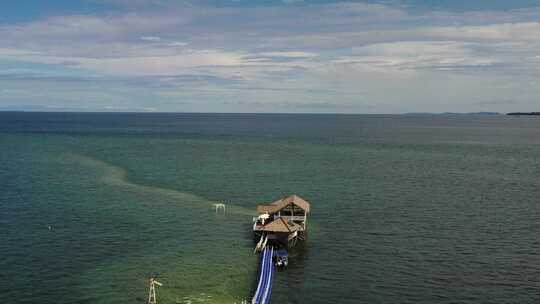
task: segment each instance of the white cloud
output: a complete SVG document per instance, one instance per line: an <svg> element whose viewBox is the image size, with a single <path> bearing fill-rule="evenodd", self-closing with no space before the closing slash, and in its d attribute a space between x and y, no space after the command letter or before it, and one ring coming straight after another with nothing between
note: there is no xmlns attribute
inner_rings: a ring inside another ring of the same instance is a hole
<svg viewBox="0 0 540 304"><path fill-rule="evenodd" d="M185 73L193 68L214 66L216 67L242 65L242 54L212 50L190 50L177 55L165 56L144 56L113 58L64 57L34 53L22 53L16 57L20 60L37 63L52 64L61 64L67 61L82 68L106 74L113 75L130 76L172 75Z"/></svg>
<svg viewBox="0 0 540 304"><path fill-rule="evenodd" d="M138 39L145 41L156 42L161 40L161 38L156 36L143 36Z"/></svg>
<svg viewBox="0 0 540 304"><path fill-rule="evenodd" d="M443 27L435 27L422 30L426 35L430 35L436 37L468 40L473 39L478 41L491 40L520 41L540 41L540 22L527 22L523 23L512 23L492 24L477 26L465 26Z"/></svg>
<svg viewBox="0 0 540 304"><path fill-rule="evenodd" d="M451 87L463 86L463 92L455 92L457 98L465 99L469 95L488 99L500 96L510 98L516 95L504 90L501 83L513 82L531 83L539 75L540 23L529 20L540 16L538 11L514 11L494 13L457 13L432 12L415 16L402 7L377 4L353 3L252 8L223 8L174 5L166 0L168 9L163 11L150 10L146 12L87 16L59 16L24 24L0 25L0 60L11 60L73 67L100 77L137 78L137 84L144 86L143 78L154 86L157 81L167 86L167 91L156 96L194 95L204 92L209 99L222 100L225 91L228 98L241 100L261 97L262 102L285 104L288 97L298 101L312 100L314 104L324 105L328 98L347 105L358 102L375 107L374 99L387 111L399 111L400 96L409 103L426 106L428 98L437 99L436 91ZM538 94L529 85L520 98L524 101ZM201 76L201 82L177 76ZM469 84L476 84L478 88L468 88ZM112 92L106 99L114 100ZM254 94L247 94L253 87ZM182 86L182 81L191 84Z"/></svg>
<svg viewBox="0 0 540 304"><path fill-rule="evenodd" d="M176 47L182 47L187 46L190 44L186 42L176 41L174 42L172 42L168 44L169 46Z"/></svg>
<svg viewBox="0 0 540 304"><path fill-rule="evenodd" d="M4 56L17 57L21 56L38 55L39 53L40 52L24 50L5 48L0 48L0 56Z"/></svg>
<svg viewBox="0 0 540 304"><path fill-rule="evenodd" d="M401 41L403 42L383 43L373 44L366 46L357 48L353 48L353 55L344 57L334 61L341 64L360 64L382 68L407 69L434 69L443 70L462 69L468 67L485 67L499 63L498 59L487 57L483 54L474 51L474 44L470 43L450 41Z"/></svg>
<svg viewBox="0 0 540 304"><path fill-rule="evenodd" d="M273 52L267 52L259 53L258 55L266 57L276 57L295 58L307 58L316 57L317 55L318 54L312 52L294 51L275 51Z"/></svg>
<svg viewBox="0 0 540 304"><path fill-rule="evenodd" d="M61 16L53 17L43 20L20 25L8 25L0 26L0 42L6 44L17 43L21 45L32 46L35 41L43 42L46 44L54 44L60 41L68 41L71 43L76 43L92 41L97 42L125 40L133 36L138 37L152 37L144 34L152 34L161 30L172 28L183 25L190 20L190 15L180 16L157 16L154 14L144 14L128 13L123 15L99 16L85 16L81 15L69 16Z"/></svg>

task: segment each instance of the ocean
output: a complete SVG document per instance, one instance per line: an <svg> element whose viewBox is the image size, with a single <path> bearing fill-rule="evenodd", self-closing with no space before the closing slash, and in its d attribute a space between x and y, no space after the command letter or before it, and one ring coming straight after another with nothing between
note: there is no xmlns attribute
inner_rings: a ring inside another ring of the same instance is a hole
<svg viewBox="0 0 540 304"><path fill-rule="evenodd" d="M247 114L31 113L0 111L0 295L11 303L146 303L149 276L156 275L163 286L157 288L158 303L237 303L249 299L256 286L258 263L250 230L256 205L296 193L311 202L308 241L292 251L289 266L275 276L271 303L540 303L540 118L496 115L374 115ZM216 201L227 204L226 214L216 214L211 207Z"/></svg>

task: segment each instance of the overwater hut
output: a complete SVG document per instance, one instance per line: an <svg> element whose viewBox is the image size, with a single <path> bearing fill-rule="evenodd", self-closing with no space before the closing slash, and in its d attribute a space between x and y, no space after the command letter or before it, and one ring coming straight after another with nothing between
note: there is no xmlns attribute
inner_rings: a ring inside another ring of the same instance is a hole
<svg viewBox="0 0 540 304"><path fill-rule="evenodd" d="M295 246L298 240L305 240L307 229L307 216L310 211L310 204L298 195L292 195L268 204L257 205L257 211L259 215L255 220L253 229L256 239L260 239L267 236L268 242L284 246L291 247Z"/></svg>

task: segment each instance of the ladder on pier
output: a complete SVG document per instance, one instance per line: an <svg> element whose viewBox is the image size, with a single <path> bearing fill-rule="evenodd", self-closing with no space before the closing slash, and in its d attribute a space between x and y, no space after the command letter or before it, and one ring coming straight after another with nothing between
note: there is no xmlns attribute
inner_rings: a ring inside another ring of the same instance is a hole
<svg viewBox="0 0 540 304"><path fill-rule="evenodd" d="M254 252L259 252L265 249L268 240L268 236L264 234L262 234L261 237L254 250Z"/></svg>

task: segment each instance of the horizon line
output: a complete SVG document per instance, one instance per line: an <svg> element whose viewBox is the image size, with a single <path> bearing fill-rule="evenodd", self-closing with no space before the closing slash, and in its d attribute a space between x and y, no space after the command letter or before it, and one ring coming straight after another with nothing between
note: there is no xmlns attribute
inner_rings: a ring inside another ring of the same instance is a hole
<svg viewBox="0 0 540 304"><path fill-rule="evenodd" d="M419 116L426 115L484 115L488 116L493 115L506 115L512 113L534 113L525 111L503 113L499 112L484 111L474 112L414 112L392 113L354 113L332 112L320 113L322 112L216 112L178 111L136 111L138 110L130 111L129 110L123 111L101 111L97 110L93 111L71 110L53 110L49 111L39 110L14 110L0 109L0 113L55 113L59 114L63 113L82 114L236 114L283 115L409 115L413 116L415 115Z"/></svg>

